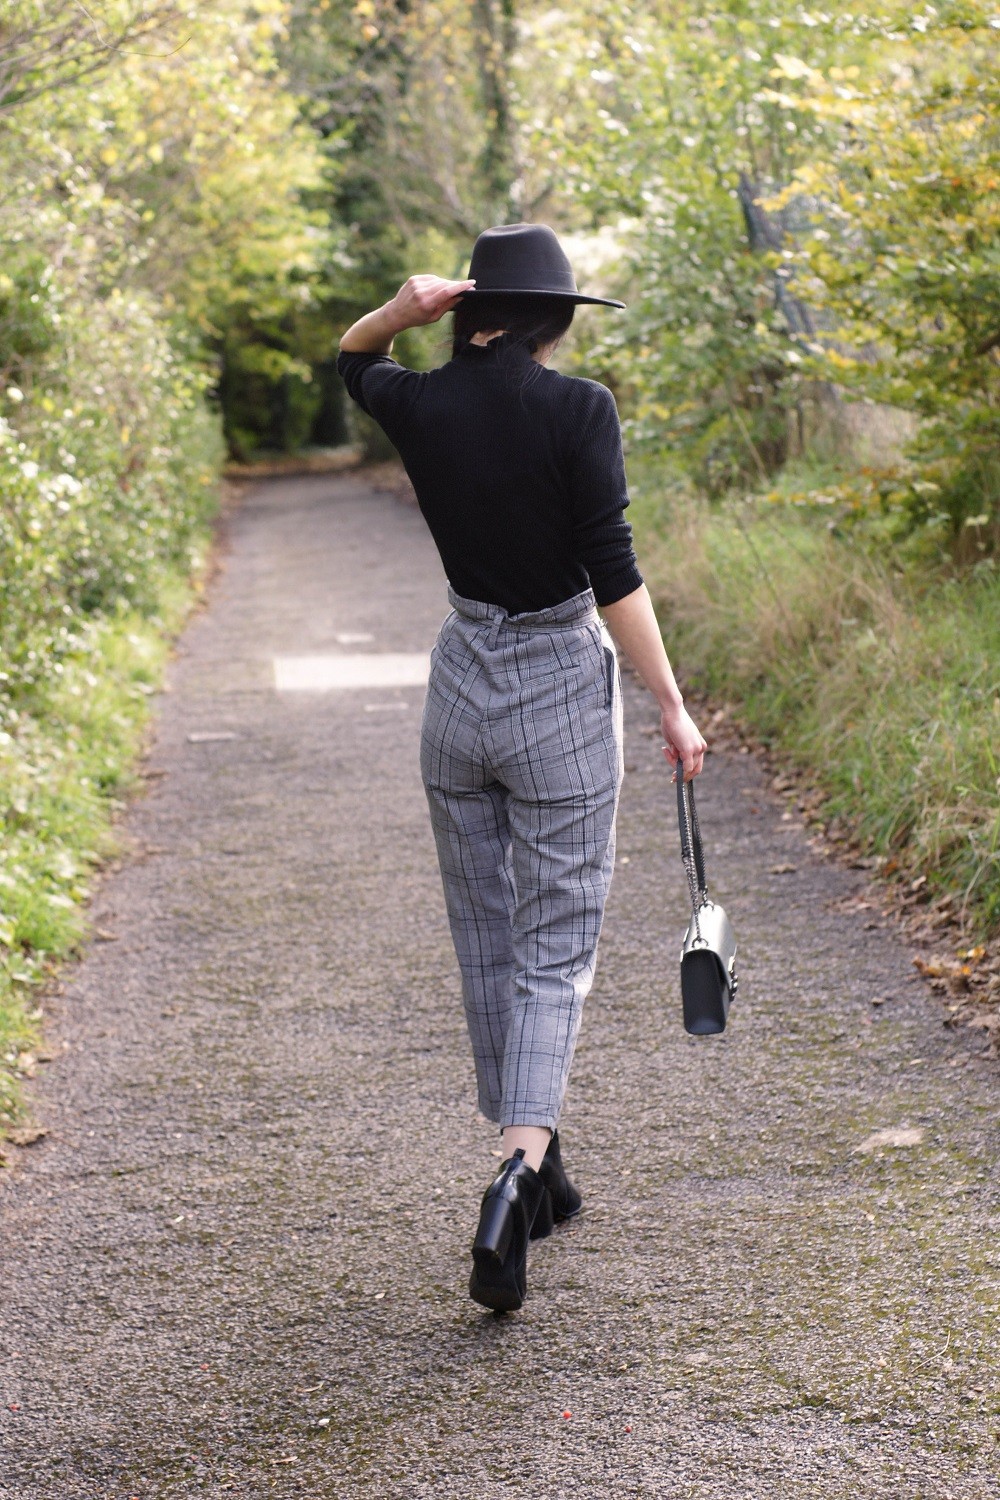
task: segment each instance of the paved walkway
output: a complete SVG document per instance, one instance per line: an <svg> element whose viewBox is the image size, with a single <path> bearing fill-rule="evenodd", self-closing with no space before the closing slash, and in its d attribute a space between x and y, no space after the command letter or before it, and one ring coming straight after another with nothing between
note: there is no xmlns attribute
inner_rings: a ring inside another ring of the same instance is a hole
<svg viewBox="0 0 1000 1500"><path fill-rule="evenodd" d="M529 1300L520 1314L497 1320L467 1299L468 1247L496 1141L474 1110L471 1065L417 766L420 686L276 691L274 659L308 656L425 652L445 607L441 569L417 513L353 475L258 485L232 517L226 566L182 641L160 709L149 790L127 816L136 855L101 883L93 922L115 940L95 942L56 1002L52 1036L67 1048L37 1087L38 1113L52 1133L1 1180L0 1496L5 1500L157 1500L189 1496L428 1500L994 1500L999 1491L997 1077L966 1037L949 1034L898 940L855 901L862 877L818 859L748 756L715 754L700 787L711 865L742 942L744 986L726 1036L695 1042L680 1029L676 963L685 905L668 785L648 704L632 685L619 869L562 1125L568 1158L587 1199L585 1216L532 1250Z"/></svg>

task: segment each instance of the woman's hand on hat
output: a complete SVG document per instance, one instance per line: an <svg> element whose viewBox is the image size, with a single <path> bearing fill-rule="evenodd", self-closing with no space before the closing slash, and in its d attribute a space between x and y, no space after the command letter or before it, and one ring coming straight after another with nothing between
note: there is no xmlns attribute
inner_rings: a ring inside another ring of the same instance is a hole
<svg viewBox="0 0 1000 1500"><path fill-rule="evenodd" d="M451 280L431 275L414 275L407 280L387 306L387 310L400 332L407 328L426 325L437 321L447 312L454 309L462 294L475 287L475 280Z"/></svg>
<svg viewBox="0 0 1000 1500"><path fill-rule="evenodd" d="M395 336L408 328L433 323L454 307L462 295L475 286L475 280L449 280L431 275L416 275L409 278L391 300L359 319L345 332L340 341L340 350L345 353L390 353Z"/></svg>

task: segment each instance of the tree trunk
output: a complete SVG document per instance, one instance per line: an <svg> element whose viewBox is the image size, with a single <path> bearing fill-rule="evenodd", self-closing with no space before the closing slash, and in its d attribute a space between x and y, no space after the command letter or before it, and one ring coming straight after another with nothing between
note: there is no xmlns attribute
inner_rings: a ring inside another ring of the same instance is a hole
<svg viewBox="0 0 1000 1500"><path fill-rule="evenodd" d="M515 0L474 0L473 17L475 40L483 103L487 126L487 137L480 164L483 181L483 200L494 223L512 222L520 212L519 178L516 127L513 115L508 62L516 44Z"/></svg>

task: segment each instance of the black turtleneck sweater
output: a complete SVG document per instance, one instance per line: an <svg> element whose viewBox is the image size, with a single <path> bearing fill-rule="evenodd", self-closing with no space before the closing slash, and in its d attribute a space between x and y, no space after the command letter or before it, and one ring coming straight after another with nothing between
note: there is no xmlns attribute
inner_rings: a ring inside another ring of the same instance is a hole
<svg viewBox="0 0 1000 1500"><path fill-rule="evenodd" d="M547 608L592 587L598 604L612 604L641 586L629 525L622 513L629 502L617 409L611 392L597 381L564 375L534 362L524 346L505 347L502 336L483 346L470 344L443 366L428 372L411 371L387 355L341 351L336 364L351 397L380 425L399 452L453 588L464 597L499 605L512 614Z"/></svg>

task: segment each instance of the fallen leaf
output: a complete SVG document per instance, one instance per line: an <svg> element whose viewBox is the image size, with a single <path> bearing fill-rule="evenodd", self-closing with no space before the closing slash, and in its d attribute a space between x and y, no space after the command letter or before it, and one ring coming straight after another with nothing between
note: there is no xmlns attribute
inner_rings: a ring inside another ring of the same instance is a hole
<svg viewBox="0 0 1000 1500"><path fill-rule="evenodd" d="M11 1144L21 1147L29 1146L46 1136L49 1132L47 1127L37 1126L26 1126L12 1129L8 1131L7 1138Z"/></svg>

